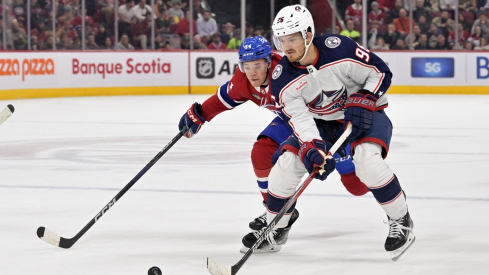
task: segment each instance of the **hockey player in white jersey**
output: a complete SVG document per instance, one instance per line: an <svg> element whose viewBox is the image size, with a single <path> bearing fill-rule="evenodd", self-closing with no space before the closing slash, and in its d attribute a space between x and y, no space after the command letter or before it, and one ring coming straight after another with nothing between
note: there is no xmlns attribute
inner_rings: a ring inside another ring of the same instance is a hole
<svg viewBox="0 0 489 275"><path fill-rule="evenodd" d="M250 101L279 115L259 134L251 153L251 159L261 196L266 203L267 197L268 175L273 165L274 154L282 143L291 135L291 131L282 118L282 114L275 108L269 90L270 73L274 70L275 66L281 59L280 55L272 52L271 46L267 40L260 36L245 38L238 52L240 66L236 71L230 81L219 87L216 93L210 97L201 104L195 103L182 115L178 127L181 132L185 127L190 130L184 135L189 138L198 133L205 122L209 122L217 116ZM356 196L360 196L370 191L355 175L353 162L348 152L343 154L336 153L333 157L338 160L337 170L341 177L341 182L350 193ZM266 227L266 212L250 222L248 227L252 230L256 231ZM298 219L299 213L296 208L292 215L294 221ZM280 247L275 247L273 251L278 251Z"/></svg>
<svg viewBox="0 0 489 275"><path fill-rule="evenodd" d="M276 105L281 108L293 133L287 148L296 148L284 152L272 169L269 178L267 207L268 211L267 220L271 221L286 203L297 187L306 172L312 173L317 167L323 167L327 172L315 177L323 181L335 168L335 160L325 158L325 154L342 132L346 123L351 123L354 129L348 140L351 144L353 160L356 170L356 175L365 183L388 216L389 232L384 248L391 253L392 260L397 260L414 241L413 224L409 214L405 195L396 176L384 160L387 155L392 134L392 125L384 110L388 104L385 94L390 86L392 74L386 64L378 57L349 38L338 35L330 35L314 38L314 23L310 12L302 5L292 5L282 9L275 18L272 26L275 44L285 55L277 65L272 73L271 88ZM278 223L266 243L273 244L284 244L287 239L288 216L284 216ZM243 244L249 248L257 238L249 234L243 238Z"/></svg>

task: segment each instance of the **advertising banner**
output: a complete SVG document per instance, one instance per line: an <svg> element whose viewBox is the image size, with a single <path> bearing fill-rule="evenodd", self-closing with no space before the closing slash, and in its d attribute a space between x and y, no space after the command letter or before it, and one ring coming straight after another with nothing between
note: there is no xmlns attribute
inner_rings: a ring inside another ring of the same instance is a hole
<svg viewBox="0 0 489 275"><path fill-rule="evenodd" d="M380 52L376 53L387 63L393 72L393 78L390 93L460 94L489 94L489 53L481 51L465 52L459 51L455 52L449 51L410 51L405 53L395 52Z"/></svg>
<svg viewBox="0 0 489 275"><path fill-rule="evenodd" d="M489 87L489 52L480 52L476 54L472 54L468 55L467 60L467 82L476 85L484 85Z"/></svg>
<svg viewBox="0 0 489 275"><path fill-rule="evenodd" d="M161 89L166 90L170 93L188 93L188 52L165 53L161 52L109 52L95 51L93 52L42 52L0 53L0 64L1 98L16 98L9 97L9 93L15 93L23 97L36 97L45 93L51 96L89 95L123 93L125 88L130 92L134 86L141 90L147 89L148 93L154 93Z"/></svg>
<svg viewBox="0 0 489 275"><path fill-rule="evenodd" d="M229 81L234 73L238 66L238 51L193 51L190 56L191 78L191 93L213 93L216 91L217 87Z"/></svg>
<svg viewBox="0 0 489 275"><path fill-rule="evenodd" d="M466 53L452 53L448 51L442 52L431 52L427 51L419 52L414 51L405 53L395 52L381 52L375 53L387 63L393 73L392 86L399 86L409 85L413 86L463 86L467 85L466 78Z"/></svg>
<svg viewBox="0 0 489 275"><path fill-rule="evenodd" d="M126 51L44 52L0 52L0 99L38 97L112 95L127 94L208 94L215 93L218 87L230 80L238 65L238 51L178 51L172 52ZM489 94L489 52L477 51L469 52L455 51L380 51L376 53L387 63L393 73L392 83L389 93L418 93Z"/></svg>

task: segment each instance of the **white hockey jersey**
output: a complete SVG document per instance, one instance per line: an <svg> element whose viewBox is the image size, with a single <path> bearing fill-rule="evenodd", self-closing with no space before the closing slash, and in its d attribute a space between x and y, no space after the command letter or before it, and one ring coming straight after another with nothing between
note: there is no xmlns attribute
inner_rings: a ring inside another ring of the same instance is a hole
<svg viewBox="0 0 489 275"><path fill-rule="evenodd" d="M392 74L387 65L378 57L349 38L339 35L327 35L313 39L313 43L318 50L318 55L314 63L306 67L291 63L285 55L272 72L271 83L272 97L281 109L292 130L302 143L308 141L321 138L315 124L314 119L331 120L343 120L344 116L346 100L352 94L362 89L370 90L377 98L376 111L387 107L387 99L385 95L391 83Z"/></svg>

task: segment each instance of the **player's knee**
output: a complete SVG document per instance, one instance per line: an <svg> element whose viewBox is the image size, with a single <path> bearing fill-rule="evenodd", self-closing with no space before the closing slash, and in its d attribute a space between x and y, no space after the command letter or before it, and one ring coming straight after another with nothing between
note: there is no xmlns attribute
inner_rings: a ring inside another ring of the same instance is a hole
<svg viewBox="0 0 489 275"><path fill-rule="evenodd" d="M372 143L363 143L355 146L355 153L353 157L353 161L356 170L356 174L360 180L368 186L375 185L379 179L377 179L383 175L379 175L379 167L383 167L382 163L383 161L382 154L381 156L382 149L380 145Z"/></svg>
<svg viewBox="0 0 489 275"><path fill-rule="evenodd" d="M344 186L348 192L355 196L362 196L367 193L369 192L369 190L365 184L354 174L356 173L347 173L349 174L345 174L341 175L341 180Z"/></svg>
<svg viewBox="0 0 489 275"><path fill-rule="evenodd" d="M274 196L283 197L288 197L289 194L293 193L293 189L290 187L294 184L290 183L291 179L290 175L285 170L274 168L271 172L269 176L268 189L268 191L272 193Z"/></svg>
<svg viewBox="0 0 489 275"><path fill-rule="evenodd" d="M262 137L254 143L253 148L251 154L251 158L252 164L255 170L265 170L269 169L273 166L271 162L271 158L275 151L278 149L279 145L274 140L269 137L264 136L266 137Z"/></svg>
<svg viewBox="0 0 489 275"><path fill-rule="evenodd" d="M268 190L276 196L281 197L290 197L295 191L303 176L305 172L306 172L304 167L303 171L294 171L294 169L290 169L291 165L295 165L295 162L300 162L297 156L292 153L287 151L281 157L270 172L268 186Z"/></svg>

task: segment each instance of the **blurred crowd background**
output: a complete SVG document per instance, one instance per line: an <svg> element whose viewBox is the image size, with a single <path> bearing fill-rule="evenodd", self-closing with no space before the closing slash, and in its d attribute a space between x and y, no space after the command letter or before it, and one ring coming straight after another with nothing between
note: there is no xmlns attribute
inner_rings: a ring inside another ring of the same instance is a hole
<svg viewBox="0 0 489 275"><path fill-rule="evenodd" d="M281 8L288 5L305 3L313 15L316 26L316 36L332 33L348 36L370 50L489 50L489 0L309 0L305 1L279 0L266 1L258 0L3 0L1 5L0 50L161 50L188 49L203 50L207 49L232 50L238 49L244 37L263 35L272 43L270 26L274 16ZM367 17L363 16L365 9Z"/></svg>

